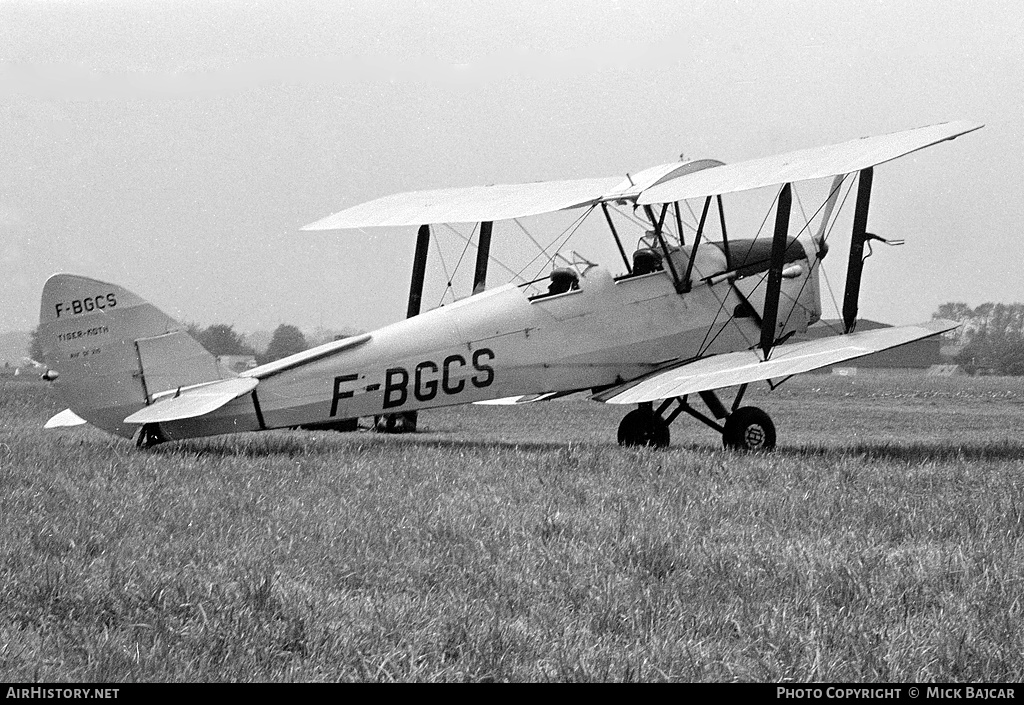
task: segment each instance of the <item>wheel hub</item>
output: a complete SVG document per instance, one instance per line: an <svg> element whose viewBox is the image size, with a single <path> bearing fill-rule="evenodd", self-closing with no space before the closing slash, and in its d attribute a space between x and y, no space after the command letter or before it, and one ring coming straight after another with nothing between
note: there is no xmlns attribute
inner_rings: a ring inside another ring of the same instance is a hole
<svg viewBox="0 0 1024 705"><path fill-rule="evenodd" d="M759 425L749 425L744 432L744 438L749 448L754 449L759 448L763 445L765 438L765 433L763 428Z"/></svg>

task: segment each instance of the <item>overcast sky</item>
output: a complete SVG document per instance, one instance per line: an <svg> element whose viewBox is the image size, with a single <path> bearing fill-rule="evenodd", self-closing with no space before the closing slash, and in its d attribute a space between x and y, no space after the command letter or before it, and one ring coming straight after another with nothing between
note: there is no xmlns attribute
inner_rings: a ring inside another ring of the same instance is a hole
<svg viewBox="0 0 1024 705"><path fill-rule="evenodd" d="M728 162L951 120L983 121L986 129L877 168L869 230L908 244L879 252L867 263L861 315L894 324L926 320L940 303L1024 300L1019 228L1024 218L1024 11L1019 1L821 2L614 2L251 2L0 2L0 331L29 329L37 323L39 294L48 275L62 270L122 284L180 319L204 324L226 322L248 331L278 325L374 328L404 316L415 231L299 232L300 227L348 206L397 191L520 181L622 175L679 157L715 157ZM435 305L464 244L443 228L431 256L428 304ZM496 254L530 258L532 246L517 227L498 224ZM830 262L832 287L841 288L848 234L843 232ZM525 223L546 244L564 221ZM580 240L573 245L584 255L608 251Z"/></svg>

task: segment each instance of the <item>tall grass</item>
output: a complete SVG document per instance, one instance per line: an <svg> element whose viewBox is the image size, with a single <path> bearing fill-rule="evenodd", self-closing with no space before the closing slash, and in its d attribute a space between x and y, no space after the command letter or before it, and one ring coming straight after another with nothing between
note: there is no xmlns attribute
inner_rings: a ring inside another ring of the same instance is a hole
<svg viewBox="0 0 1024 705"><path fill-rule="evenodd" d="M770 409L779 427L780 449L769 457L727 454L709 429L677 421L668 452L623 450L614 444L615 425L624 410L582 401L553 402L512 409L471 407L420 414L423 432L410 436L280 432L167 444L146 452L91 429L41 432L42 421L60 409L45 386L7 383L0 390L0 679L49 681L370 680L1016 681L1023 677L1024 498L1021 478L1024 385L1014 380L963 380L809 376L747 400Z"/></svg>

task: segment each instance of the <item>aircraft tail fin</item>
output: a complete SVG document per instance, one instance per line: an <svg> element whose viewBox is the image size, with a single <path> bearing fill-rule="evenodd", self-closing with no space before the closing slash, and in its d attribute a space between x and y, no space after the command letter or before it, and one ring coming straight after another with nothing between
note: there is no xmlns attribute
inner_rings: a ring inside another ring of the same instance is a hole
<svg viewBox="0 0 1024 705"><path fill-rule="evenodd" d="M116 285L76 275L55 274L46 281L42 295L39 332L46 362L57 375L55 385L65 404L76 414L90 423L111 433L131 438L139 426L123 422L125 418L151 403L158 392L221 379L216 358L187 333L180 324L134 293Z"/></svg>

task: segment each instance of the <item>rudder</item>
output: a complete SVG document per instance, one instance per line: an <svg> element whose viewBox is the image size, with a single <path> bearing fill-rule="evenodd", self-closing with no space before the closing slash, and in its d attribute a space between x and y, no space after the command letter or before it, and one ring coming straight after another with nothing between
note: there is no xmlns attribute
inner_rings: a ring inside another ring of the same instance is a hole
<svg viewBox="0 0 1024 705"><path fill-rule="evenodd" d="M123 423L126 417L150 403L156 393L170 389L220 379L216 358L185 332L180 324L134 293L116 285L76 275L55 274L45 282L41 303L39 332L45 361L58 375L55 385L62 399L72 411L92 424L109 432L131 439L139 426Z"/></svg>

